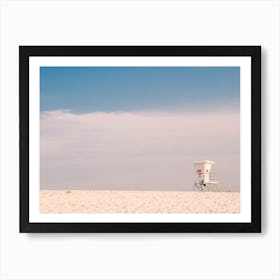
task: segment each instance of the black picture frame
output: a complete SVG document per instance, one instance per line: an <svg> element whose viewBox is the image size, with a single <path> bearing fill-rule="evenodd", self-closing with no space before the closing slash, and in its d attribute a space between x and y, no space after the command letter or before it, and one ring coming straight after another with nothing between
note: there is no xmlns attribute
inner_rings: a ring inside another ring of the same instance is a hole
<svg viewBox="0 0 280 280"><path fill-rule="evenodd" d="M261 46L19 46L19 92L20 108L19 112L20 122L20 233L86 233L188 233L231 233L252 232L257 233L261 232ZM29 149L33 149L29 145L29 58L33 56L145 56L231 56L246 56L251 58L251 223L245 223L151 223L81 223L35 223L29 221Z"/></svg>

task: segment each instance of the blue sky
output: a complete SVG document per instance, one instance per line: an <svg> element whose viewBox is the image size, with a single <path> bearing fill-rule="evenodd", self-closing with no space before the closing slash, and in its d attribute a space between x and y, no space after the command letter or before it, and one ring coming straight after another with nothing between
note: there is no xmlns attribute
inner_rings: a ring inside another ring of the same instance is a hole
<svg viewBox="0 0 280 280"><path fill-rule="evenodd" d="M40 81L41 111L68 109L75 113L125 111L150 110L164 110L200 108L214 108L218 106L239 107L240 67L40 67Z"/></svg>

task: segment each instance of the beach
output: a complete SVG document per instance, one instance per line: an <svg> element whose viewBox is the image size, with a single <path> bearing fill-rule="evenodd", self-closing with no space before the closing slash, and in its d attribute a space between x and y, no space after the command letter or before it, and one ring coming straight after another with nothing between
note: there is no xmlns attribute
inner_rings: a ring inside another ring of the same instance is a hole
<svg viewBox="0 0 280 280"><path fill-rule="evenodd" d="M181 191L144 191L88 190L40 190L40 212L43 213L136 213L187 213L191 214L198 213L240 213L240 192L203 192Z"/></svg>

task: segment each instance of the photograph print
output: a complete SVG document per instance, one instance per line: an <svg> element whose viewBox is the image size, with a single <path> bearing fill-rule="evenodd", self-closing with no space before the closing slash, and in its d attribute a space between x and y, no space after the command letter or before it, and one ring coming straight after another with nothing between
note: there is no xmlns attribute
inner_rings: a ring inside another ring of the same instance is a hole
<svg viewBox="0 0 280 280"><path fill-rule="evenodd" d="M240 213L240 90L240 67L41 67L40 72L40 212L45 213Z"/></svg>

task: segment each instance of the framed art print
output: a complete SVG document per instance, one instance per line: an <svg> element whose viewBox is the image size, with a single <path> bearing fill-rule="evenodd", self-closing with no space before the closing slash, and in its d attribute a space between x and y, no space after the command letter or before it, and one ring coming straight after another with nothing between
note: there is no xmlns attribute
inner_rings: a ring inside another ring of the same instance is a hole
<svg viewBox="0 0 280 280"><path fill-rule="evenodd" d="M20 111L20 232L261 232L261 46L19 46Z"/></svg>

